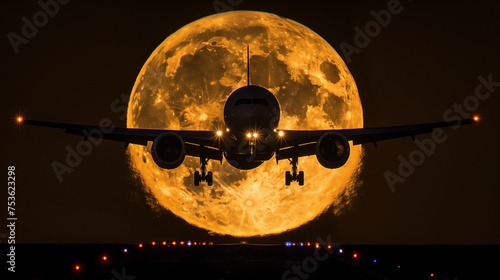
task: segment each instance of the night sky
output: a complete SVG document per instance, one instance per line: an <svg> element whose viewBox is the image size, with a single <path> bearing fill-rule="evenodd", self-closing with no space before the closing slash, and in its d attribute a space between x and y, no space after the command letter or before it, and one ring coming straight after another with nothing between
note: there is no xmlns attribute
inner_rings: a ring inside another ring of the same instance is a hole
<svg viewBox="0 0 500 280"><path fill-rule="evenodd" d="M363 183L351 208L336 217L331 209L306 225L280 235L243 239L252 242L283 242L287 240L313 240L331 235L332 241L347 244L500 244L500 189L498 185L499 133L497 128L500 86L500 5L490 1L470 1L466 4L435 3L431 1L401 1L398 13L364 45L356 44L355 27L362 29L374 19L372 11L378 12L394 1L341 1L331 4L324 1L243 1L233 9L271 12L304 24L328 41L346 61L357 83L364 111L364 127L399 125L443 121L443 113L457 108L467 101L465 108L474 107L482 118L481 124L446 130L447 140L436 145L435 150L402 182L396 183L392 192L384 176L385 171L397 173L401 157L406 158L418 148L408 137L365 146L366 155L361 176ZM4 146L0 159L6 181L8 165L16 166L16 242L53 243L132 243L155 240L207 240L226 242L244 240L228 236L211 235L205 230L190 225L167 210L151 208L141 186L131 175L122 143L104 142L94 149L71 174L65 174L63 183L59 182L51 166L52 161L64 162L68 145L74 147L81 138L56 129L36 127L17 127L12 120L19 111L31 119L97 125L102 118L110 118L118 127L127 125L121 111L112 108L113 102L130 93L140 69L153 50L167 37L181 27L199 18L216 13L213 1L122 1L74 1L59 6L59 11L15 52L8 36L9 32L22 35L23 17L30 19L42 8L34 1L2 1L0 5L2 70L1 130ZM482 88L482 101L474 96L480 76L494 81L489 97L487 87ZM347 44L358 49L350 55L340 49ZM0 196L1 203L7 203L5 184ZM5 224L6 206L2 206L1 219ZM418 139L428 139L430 135L421 135ZM7 233L3 225L0 233Z"/></svg>

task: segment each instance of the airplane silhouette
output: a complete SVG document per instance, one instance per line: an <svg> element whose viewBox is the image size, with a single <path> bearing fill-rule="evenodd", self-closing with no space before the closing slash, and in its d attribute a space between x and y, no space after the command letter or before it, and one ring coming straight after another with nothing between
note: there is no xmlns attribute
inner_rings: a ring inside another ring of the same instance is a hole
<svg viewBox="0 0 500 280"><path fill-rule="evenodd" d="M287 130L279 128L280 108L277 98L267 89L256 85L250 85L250 78L248 84L231 93L225 103L223 114L225 127L223 130L177 130L130 128L115 128L109 132L103 132L99 135L104 139L147 146L152 141L151 152L154 162L163 169L175 169L183 163L186 156L196 157L200 159L200 171L194 172L194 185L198 186L202 182L206 182L209 186L213 186L213 173L206 168L209 160L221 161L225 158L230 165L238 169L245 170L256 168L274 156L277 161L289 159L292 170L285 173L285 183L288 187L293 182L304 185L304 172L298 170L298 158L307 156L316 155L318 162L323 166L330 169L339 168L346 163L350 155L350 141L355 145L370 143L375 144L379 141L410 136L414 139L415 135L432 132L436 128L470 124L480 121L478 115L467 119L412 125L369 128L314 130ZM31 120L18 117L16 122L24 124L64 129L66 133L80 135L88 139L90 131L101 130L100 126L72 124ZM247 50L247 60L249 55Z"/></svg>

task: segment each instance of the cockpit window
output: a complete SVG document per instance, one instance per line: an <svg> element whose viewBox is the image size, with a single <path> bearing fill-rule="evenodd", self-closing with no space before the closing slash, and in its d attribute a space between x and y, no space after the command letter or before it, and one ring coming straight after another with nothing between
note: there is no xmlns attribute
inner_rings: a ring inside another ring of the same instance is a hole
<svg viewBox="0 0 500 280"><path fill-rule="evenodd" d="M255 98L256 99L245 98L241 98L236 101L235 106L238 106L244 104L258 104L266 106L268 106L268 104L267 100L263 99Z"/></svg>

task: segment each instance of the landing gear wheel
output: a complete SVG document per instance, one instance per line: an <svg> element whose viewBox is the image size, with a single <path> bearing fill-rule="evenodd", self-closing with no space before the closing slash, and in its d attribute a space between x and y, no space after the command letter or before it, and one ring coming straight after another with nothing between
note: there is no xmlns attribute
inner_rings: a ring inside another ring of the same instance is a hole
<svg viewBox="0 0 500 280"><path fill-rule="evenodd" d="M286 186L290 186L292 179L291 173L290 171L286 171L285 174L285 184Z"/></svg>
<svg viewBox="0 0 500 280"><path fill-rule="evenodd" d="M200 173L199 171L195 171L194 176L194 186L199 186L201 179Z"/></svg>
<svg viewBox="0 0 500 280"><path fill-rule="evenodd" d="M303 186L304 184L304 173L303 171L299 171L299 173L297 177L297 179L299 186Z"/></svg>
<svg viewBox="0 0 500 280"><path fill-rule="evenodd" d="M208 186L212 186L213 184L213 173L214 172L211 171L207 172L206 179L206 181Z"/></svg>

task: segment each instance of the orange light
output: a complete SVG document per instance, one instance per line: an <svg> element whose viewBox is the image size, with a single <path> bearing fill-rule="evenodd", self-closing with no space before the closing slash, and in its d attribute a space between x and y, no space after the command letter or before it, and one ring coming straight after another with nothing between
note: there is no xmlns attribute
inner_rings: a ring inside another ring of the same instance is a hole
<svg viewBox="0 0 500 280"><path fill-rule="evenodd" d="M108 259L106 255L105 254L102 258L103 261L107 261L107 259Z"/></svg>
<svg viewBox="0 0 500 280"><path fill-rule="evenodd" d="M22 116L18 116L16 119L17 123L19 123L19 124L23 122L24 120Z"/></svg>
<svg viewBox="0 0 500 280"><path fill-rule="evenodd" d="M278 134L279 137L283 137L284 136L284 132L283 131L279 131Z"/></svg>
<svg viewBox="0 0 500 280"><path fill-rule="evenodd" d="M166 241L164 241L163 240L162 245L166 245Z"/></svg>
<svg viewBox="0 0 500 280"><path fill-rule="evenodd" d="M355 252L353 255L354 258L357 258L358 256L357 252L356 254Z"/></svg>
<svg viewBox="0 0 500 280"><path fill-rule="evenodd" d="M247 133L247 138L251 138L252 136L252 134L251 133Z"/></svg>
<svg viewBox="0 0 500 280"><path fill-rule="evenodd" d="M75 265L74 268L77 272L78 271L81 269L80 265Z"/></svg>
<svg viewBox="0 0 500 280"><path fill-rule="evenodd" d="M180 245L184 245L184 241L180 241L179 245L180 243Z"/></svg>
<svg viewBox="0 0 500 280"><path fill-rule="evenodd" d="M218 136L219 137L223 135L223 132L219 130L216 132L217 137Z"/></svg>
<svg viewBox="0 0 500 280"><path fill-rule="evenodd" d="M255 138L259 137L258 136L258 134L257 133L253 133L252 137L253 136Z"/></svg>
<svg viewBox="0 0 500 280"><path fill-rule="evenodd" d="M138 248L142 248L143 246L143 244L141 242L138 246L140 247Z"/></svg>
<svg viewBox="0 0 500 280"><path fill-rule="evenodd" d="M173 245L175 246L176 245L176 241L173 241L172 244Z"/></svg>
<svg viewBox="0 0 500 280"><path fill-rule="evenodd" d="M434 277L434 273L432 273L431 272L430 277Z"/></svg>
<svg viewBox="0 0 500 280"><path fill-rule="evenodd" d="M156 244L155 240L154 242L153 240L152 245L155 246Z"/></svg>
<svg viewBox="0 0 500 280"><path fill-rule="evenodd" d="M473 118L473 119L475 122L479 122L480 118L478 115L474 115Z"/></svg>

